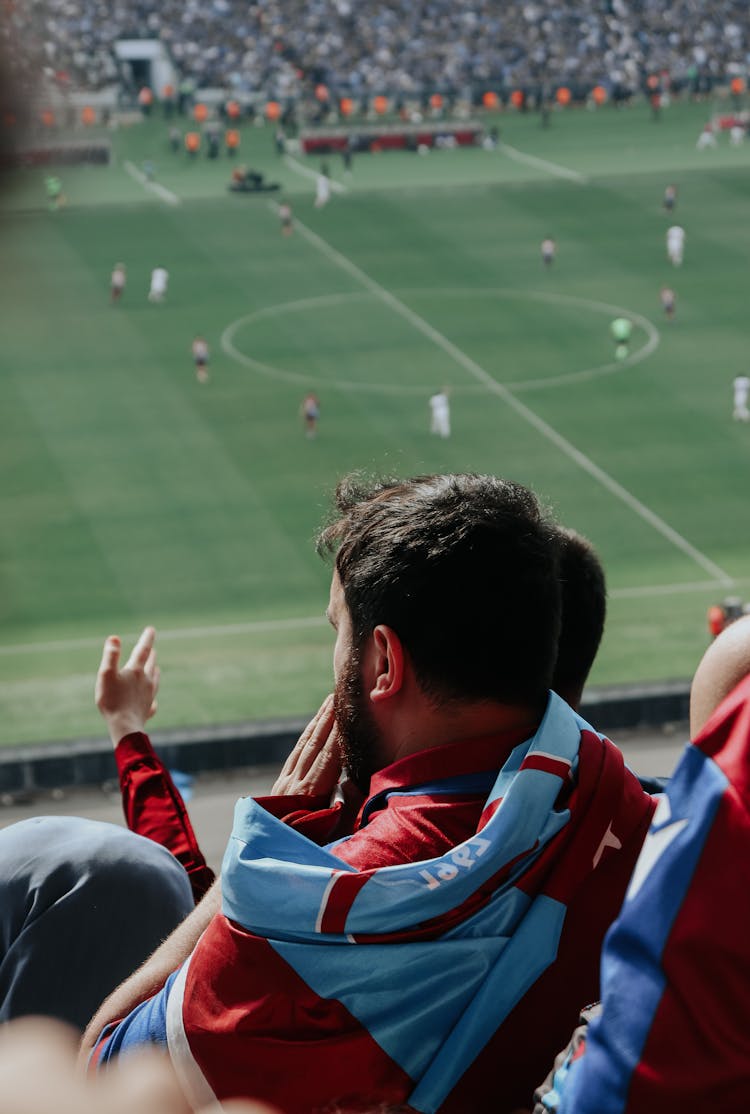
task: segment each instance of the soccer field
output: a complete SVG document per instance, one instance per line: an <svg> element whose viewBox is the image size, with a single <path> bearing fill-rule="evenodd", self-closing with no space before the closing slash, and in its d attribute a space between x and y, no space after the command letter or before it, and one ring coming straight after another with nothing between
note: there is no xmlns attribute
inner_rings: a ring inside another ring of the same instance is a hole
<svg viewBox="0 0 750 1114"><path fill-rule="evenodd" d="M729 595L750 595L749 426L732 421L732 378L747 368L750 147L694 150L709 105L676 105L654 123L644 108L556 113L548 130L534 116L502 116L503 148L362 155L347 180L338 159L329 160L337 189L326 209L313 208L315 160L276 158L269 129L244 128L242 159L280 181L295 210L296 231L285 239L268 198L228 195L229 160L188 162L166 150L166 125L158 120L116 132L112 165L60 171L68 204L60 213L46 210L42 172L24 171L4 203L0 373L2 489L0 692L2 744L100 734L91 692L102 639L109 631L132 637L147 621L157 625L162 676L158 726L209 724L312 711L330 686L332 638L323 617L330 573L310 544L337 478L353 468L398 475L449 470L493 471L531 485L562 521L590 537L605 560L610 588L609 621L593 684L689 677L706 645L705 608ZM674 269L666 260L663 188L671 181L680 186L676 217L687 233L684 266ZM427 399L441 385L451 387L452 437L445 442L430 435ZM629 359L615 362L609 322L624 312L636 322ZM300 399L312 388L322 400L319 437L306 440L299 415ZM196 382L189 346L198 332L211 344L210 382ZM171 273L168 298L161 306L147 302L149 271L159 263ZM118 259L128 266L128 283L120 306L109 305L109 274ZM658 290L669 283L679 295L676 321L663 319ZM558 242L558 261L545 272L538 245L549 234ZM144 188L137 170L146 157L155 162L159 192Z"/></svg>

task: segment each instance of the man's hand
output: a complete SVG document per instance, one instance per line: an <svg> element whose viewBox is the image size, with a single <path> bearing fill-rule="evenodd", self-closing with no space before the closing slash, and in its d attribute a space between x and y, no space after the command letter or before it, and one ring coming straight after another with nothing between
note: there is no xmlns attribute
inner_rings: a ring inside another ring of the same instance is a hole
<svg viewBox="0 0 750 1114"><path fill-rule="evenodd" d="M109 636L105 643L95 686L95 703L105 720L114 746L125 736L133 732L144 730L146 722L157 710L156 698L160 675L154 648L155 632L154 627L145 627L124 668L119 667L121 644L119 636Z"/></svg>
<svg viewBox="0 0 750 1114"><path fill-rule="evenodd" d="M329 695L303 732L286 761L272 789L273 795L321 795L330 796L340 776L342 768L338 728L335 721L333 696Z"/></svg>

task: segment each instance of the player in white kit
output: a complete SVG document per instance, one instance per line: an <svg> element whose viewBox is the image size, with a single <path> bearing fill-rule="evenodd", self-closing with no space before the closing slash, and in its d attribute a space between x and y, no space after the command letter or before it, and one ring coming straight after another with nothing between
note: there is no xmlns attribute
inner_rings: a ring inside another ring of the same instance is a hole
<svg viewBox="0 0 750 1114"><path fill-rule="evenodd" d="M447 439L450 435L450 410L447 387L430 397L429 403L431 418L430 432Z"/></svg>
<svg viewBox="0 0 750 1114"><path fill-rule="evenodd" d="M152 270L150 289L148 296L149 301L154 302L161 302L166 295L169 275L166 269L162 266L158 266Z"/></svg>
<svg viewBox="0 0 750 1114"><path fill-rule="evenodd" d="M672 225L667 231L666 239L667 243L667 257L674 266L680 266L683 261L685 234L684 229L678 225Z"/></svg>
<svg viewBox="0 0 750 1114"><path fill-rule="evenodd" d="M322 172L317 176L316 183L316 195L314 204L316 208L321 208L326 205L330 198L330 182L327 174Z"/></svg>
<svg viewBox="0 0 750 1114"><path fill-rule="evenodd" d="M117 262L114 267L111 276L111 303L118 303L126 284L126 269L124 264Z"/></svg>
<svg viewBox="0 0 750 1114"><path fill-rule="evenodd" d="M710 122L705 125L700 134L696 143L696 149L701 150L709 148L715 148L717 145L716 137L713 126Z"/></svg>
<svg viewBox="0 0 750 1114"><path fill-rule="evenodd" d="M744 375L736 376L733 382L734 396L734 400L733 419L746 422L750 420L750 411L748 408L748 397L750 393L750 378Z"/></svg>
<svg viewBox="0 0 750 1114"><path fill-rule="evenodd" d="M546 237L541 244L541 252L543 264L547 267L551 266L555 259L556 253L556 243L554 239L550 237Z"/></svg>

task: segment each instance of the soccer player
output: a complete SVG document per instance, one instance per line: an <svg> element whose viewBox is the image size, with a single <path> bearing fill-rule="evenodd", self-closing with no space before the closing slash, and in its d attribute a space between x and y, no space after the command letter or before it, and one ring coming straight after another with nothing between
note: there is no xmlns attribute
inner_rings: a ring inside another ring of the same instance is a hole
<svg viewBox="0 0 750 1114"><path fill-rule="evenodd" d="M447 439L450 435L450 410L448 392L448 388L443 388L430 397L429 404L431 415L430 432Z"/></svg>
<svg viewBox="0 0 750 1114"><path fill-rule="evenodd" d="M55 211L62 207L65 203L65 199L61 180L53 174L45 178L45 184L50 210Z"/></svg>
<svg viewBox="0 0 750 1114"><path fill-rule="evenodd" d="M111 303L118 303L126 284L126 269L124 263L116 263L111 275Z"/></svg>
<svg viewBox="0 0 750 1114"><path fill-rule="evenodd" d="M150 288L148 296L149 301L156 303L162 302L166 295L169 275L166 269L162 266L157 266L152 270Z"/></svg>
<svg viewBox="0 0 750 1114"><path fill-rule="evenodd" d="M319 400L315 394L311 392L304 397L301 406L301 412L307 437L311 439L317 437L317 427L320 411L320 405Z"/></svg>
<svg viewBox="0 0 750 1114"><path fill-rule="evenodd" d="M618 317L612 321L610 328L613 337L615 341L615 355L618 360L623 360L628 356L629 345L632 333L632 323L629 318L623 317Z"/></svg>
<svg viewBox="0 0 750 1114"><path fill-rule="evenodd" d="M285 200L280 203L278 210L281 226L281 232L283 236L288 237L292 235L293 229L292 209L290 203Z"/></svg>
<svg viewBox="0 0 750 1114"><path fill-rule="evenodd" d="M664 189L663 203L663 207L667 213L671 213L675 209L677 198L677 185L671 184Z"/></svg>
<svg viewBox="0 0 750 1114"><path fill-rule="evenodd" d="M750 421L750 411L747 404L750 391L750 377L743 375L738 375L733 382L734 400L733 419L745 422Z"/></svg>
<svg viewBox="0 0 750 1114"><path fill-rule="evenodd" d="M552 237L547 237L542 241L541 246L542 261L545 267L549 267L554 262L556 254L556 242Z"/></svg>
<svg viewBox="0 0 750 1114"><path fill-rule="evenodd" d="M685 234L684 229L678 225L674 225L669 227L666 234L667 250L667 255L670 262L675 266L680 266L683 261Z"/></svg>
<svg viewBox="0 0 750 1114"><path fill-rule="evenodd" d="M327 204L330 198L330 182L327 173L321 171L318 175L316 181L316 195L314 204L316 208L322 208Z"/></svg>
<svg viewBox="0 0 750 1114"><path fill-rule="evenodd" d="M209 377L208 373L209 347L204 337L197 335L194 339L191 346L192 355L194 360L197 380L201 383L207 382Z"/></svg>
<svg viewBox="0 0 750 1114"><path fill-rule="evenodd" d="M696 149L701 150L711 147L713 148L717 146L717 142L713 127L709 121L704 127L700 134L696 143Z"/></svg>
<svg viewBox="0 0 750 1114"><path fill-rule="evenodd" d="M669 287L665 286L660 289L660 299L663 310L667 319L673 320L676 310L676 293Z"/></svg>

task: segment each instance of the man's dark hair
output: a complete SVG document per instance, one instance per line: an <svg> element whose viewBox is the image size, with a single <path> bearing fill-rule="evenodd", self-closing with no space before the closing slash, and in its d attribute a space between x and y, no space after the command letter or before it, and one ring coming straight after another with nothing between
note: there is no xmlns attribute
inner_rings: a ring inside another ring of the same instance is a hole
<svg viewBox="0 0 750 1114"><path fill-rule="evenodd" d="M468 699L537 705L543 702L556 658L561 606L557 563L560 532L543 513L533 492L518 484L483 474L428 475L407 480L367 482L356 476L344 479L337 487L335 501L340 517L320 532L318 552L336 554L335 562L352 622L356 650L380 623L392 626L406 648L422 688L438 701Z"/></svg>
<svg viewBox="0 0 750 1114"><path fill-rule="evenodd" d="M604 628L606 613L606 582L604 570L590 542L573 530L561 529L560 576L562 595L562 621L558 646L558 655L551 686L557 692L573 706L578 706L585 683L599 647Z"/></svg>

